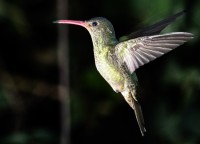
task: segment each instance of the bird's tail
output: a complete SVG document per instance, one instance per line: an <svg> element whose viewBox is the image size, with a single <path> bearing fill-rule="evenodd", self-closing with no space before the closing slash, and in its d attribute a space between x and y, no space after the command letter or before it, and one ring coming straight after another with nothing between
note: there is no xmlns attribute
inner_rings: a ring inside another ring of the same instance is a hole
<svg viewBox="0 0 200 144"><path fill-rule="evenodd" d="M138 104L138 100L137 102L134 98L133 101L133 105L135 114L139 127L143 137L145 132L146 132L144 120L141 107L139 103Z"/></svg>
<svg viewBox="0 0 200 144"><path fill-rule="evenodd" d="M145 132L146 132L144 120L141 107L138 101L136 100L134 95L133 94L135 93L127 92L122 92L122 94L124 97L126 101L134 111L136 118L137 121L142 135L143 137Z"/></svg>

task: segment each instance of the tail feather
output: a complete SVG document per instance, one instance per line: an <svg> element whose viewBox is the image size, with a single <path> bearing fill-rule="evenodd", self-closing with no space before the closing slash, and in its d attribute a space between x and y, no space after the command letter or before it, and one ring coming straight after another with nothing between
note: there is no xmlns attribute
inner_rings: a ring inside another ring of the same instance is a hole
<svg viewBox="0 0 200 144"><path fill-rule="evenodd" d="M138 100L137 102L134 98L133 101L133 106L136 118L137 121L142 135L143 137L145 132L146 132L144 119L143 116L141 107L139 103L138 104Z"/></svg>
<svg viewBox="0 0 200 144"><path fill-rule="evenodd" d="M122 94L124 97L126 101L134 111L136 118L137 121L142 135L143 137L145 132L146 132L144 119L143 116L141 107L137 100L136 101L135 96L131 96L133 95L131 92L125 91L123 92L122 93Z"/></svg>

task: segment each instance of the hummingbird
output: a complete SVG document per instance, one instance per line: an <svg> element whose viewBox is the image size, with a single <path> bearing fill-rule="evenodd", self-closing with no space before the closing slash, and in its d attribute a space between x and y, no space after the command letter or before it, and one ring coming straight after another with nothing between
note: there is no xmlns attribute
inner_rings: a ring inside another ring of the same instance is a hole
<svg viewBox="0 0 200 144"><path fill-rule="evenodd" d="M125 100L134 111L142 136L146 132L144 120L141 107L137 99L136 91L138 84L138 80L135 71L137 69L141 66L159 57L181 45L189 40L193 38L193 34L186 32L172 32L163 34L159 34L163 29L176 20L176 18L184 14L185 10L178 13L145 28L141 29L126 36L121 39L117 40L115 33L112 23L107 19L103 17L96 17L86 21L66 20L58 20L53 23L78 25L83 27L87 29L90 33L93 44L93 49L96 68L101 75L108 83L116 93L120 92Z"/></svg>

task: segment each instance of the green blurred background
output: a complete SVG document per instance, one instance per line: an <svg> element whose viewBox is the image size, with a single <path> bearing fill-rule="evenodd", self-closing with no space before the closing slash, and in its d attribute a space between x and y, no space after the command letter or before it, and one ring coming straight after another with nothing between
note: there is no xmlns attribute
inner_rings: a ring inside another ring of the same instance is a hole
<svg viewBox="0 0 200 144"><path fill-rule="evenodd" d="M0 99L0 144L54 144L65 143L78 144L82 143L93 144L111 143L120 144L133 143L138 144L142 143L167 144L196 144L200 143L200 72L199 47L200 43L198 34L200 29L200 1L196 0L180 0L176 1L170 0L154 0L150 1L144 0L100 0L96 1L84 0L68 0L68 2L63 0L56 1L48 0L34 0L30 1L22 0L0 0ZM66 19L86 20L98 16L102 16L107 18L113 23L118 38L133 31L151 24L187 8L187 13L171 25L164 30L164 32L181 31L191 32L195 34L195 38L164 56L142 67L136 71L139 81L138 93L146 124L147 133L142 137L135 119L134 113L120 94L116 94L100 75L97 71L94 64L93 51L91 39L88 32L82 27L51 24L59 18ZM67 53L65 59L60 60L58 52L59 46L63 43ZM65 98L61 97L60 89L68 90ZM66 75L60 71L65 68ZM64 123L70 123L70 127ZM70 98L70 105L67 104ZM70 135L66 132L70 130ZM66 41L62 39L66 37Z"/></svg>

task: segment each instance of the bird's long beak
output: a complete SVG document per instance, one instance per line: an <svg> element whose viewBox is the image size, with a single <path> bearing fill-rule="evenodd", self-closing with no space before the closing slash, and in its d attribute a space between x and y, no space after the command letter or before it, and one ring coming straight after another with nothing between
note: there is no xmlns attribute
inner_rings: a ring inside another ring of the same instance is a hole
<svg viewBox="0 0 200 144"><path fill-rule="evenodd" d="M86 22L82 21L68 20L56 20L58 21L54 21L53 23L64 24L68 24L77 25L87 28L88 24Z"/></svg>

